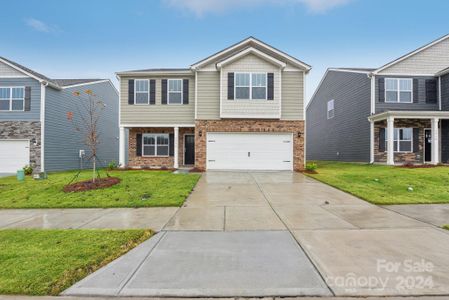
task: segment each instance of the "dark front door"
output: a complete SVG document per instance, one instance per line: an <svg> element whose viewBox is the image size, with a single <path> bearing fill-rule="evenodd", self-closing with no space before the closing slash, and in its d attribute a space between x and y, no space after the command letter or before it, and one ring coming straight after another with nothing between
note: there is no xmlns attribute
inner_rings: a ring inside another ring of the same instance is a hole
<svg viewBox="0 0 449 300"><path fill-rule="evenodd" d="M184 164L187 165L193 165L195 160L194 148L194 144L195 136L192 134L187 134L189 135L185 135L184 142Z"/></svg>
<svg viewBox="0 0 449 300"><path fill-rule="evenodd" d="M424 144L425 142L424 149L424 161L426 162L430 162L431 160L431 130L427 129L425 131L425 135Z"/></svg>

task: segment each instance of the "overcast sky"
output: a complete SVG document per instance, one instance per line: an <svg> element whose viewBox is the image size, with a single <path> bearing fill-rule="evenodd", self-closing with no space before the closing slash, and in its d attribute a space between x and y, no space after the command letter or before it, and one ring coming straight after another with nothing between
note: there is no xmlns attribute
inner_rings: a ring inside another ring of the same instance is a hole
<svg viewBox="0 0 449 300"><path fill-rule="evenodd" d="M302 60L313 67L307 82L307 93L309 98L328 67L378 67L449 32L449 1L443 0L214 0L130 0L123 1L105 0L76 0L68 1L46 0L16 0L4 2L0 10L0 55L16 61L49 77L58 78L112 78L116 84L114 72L123 70L159 67L185 67L207 56L249 36L253 36Z"/></svg>

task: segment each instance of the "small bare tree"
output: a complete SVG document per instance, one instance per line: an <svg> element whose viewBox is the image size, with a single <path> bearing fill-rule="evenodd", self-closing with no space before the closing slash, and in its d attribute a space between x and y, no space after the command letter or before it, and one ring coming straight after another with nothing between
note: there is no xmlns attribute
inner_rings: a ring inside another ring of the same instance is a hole
<svg viewBox="0 0 449 300"><path fill-rule="evenodd" d="M81 133L83 137L83 141L90 151L89 161L92 161L92 182L95 182L97 170L97 154L98 146L100 143L100 134L98 131L98 124L103 111L105 108L105 103L99 99L97 97L90 89L83 92L87 95L87 99L83 99L81 92L74 92L73 95L79 97L79 105L76 105L78 111L80 122L73 121L73 112L67 112L67 118L71 121L75 128L75 130Z"/></svg>

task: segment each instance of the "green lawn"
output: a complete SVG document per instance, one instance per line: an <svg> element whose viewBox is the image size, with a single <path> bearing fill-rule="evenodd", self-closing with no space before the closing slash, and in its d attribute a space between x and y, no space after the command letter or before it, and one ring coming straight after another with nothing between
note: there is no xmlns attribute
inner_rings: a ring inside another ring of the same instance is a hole
<svg viewBox="0 0 449 300"><path fill-rule="evenodd" d="M0 294L56 295L90 273L120 256L151 236L151 231L146 230L28 230L0 230Z"/></svg>
<svg viewBox="0 0 449 300"><path fill-rule="evenodd" d="M134 170L130 171L111 171L109 175L121 178L121 183L108 188L82 192L66 193L62 191L63 187L70 182L76 172L64 172L50 173L47 180L34 180L28 176L24 182L18 182L15 177L0 178L0 208L82 208L105 207L141 207L164 206L181 206L195 185L200 176L199 174L174 174L168 171L155 171ZM82 171L79 181L90 179L91 171Z"/></svg>
<svg viewBox="0 0 449 300"><path fill-rule="evenodd" d="M367 201L376 204L408 204L449 203L449 167L421 168L410 169L390 166L332 162L325 162L319 161L317 170L318 174L306 174L309 176L366 200ZM407 189L411 187L413 191Z"/></svg>

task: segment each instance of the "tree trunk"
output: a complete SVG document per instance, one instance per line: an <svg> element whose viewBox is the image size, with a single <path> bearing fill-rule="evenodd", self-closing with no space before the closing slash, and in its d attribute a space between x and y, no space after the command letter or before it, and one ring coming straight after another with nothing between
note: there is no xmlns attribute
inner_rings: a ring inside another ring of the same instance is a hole
<svg viewBox="0 0 449 300"><path fill-rule="evenodd" d="M93 175L92 173L93 177L92 180L95 184L96 176L96 158L94 155L93 160Z"/></svg>

